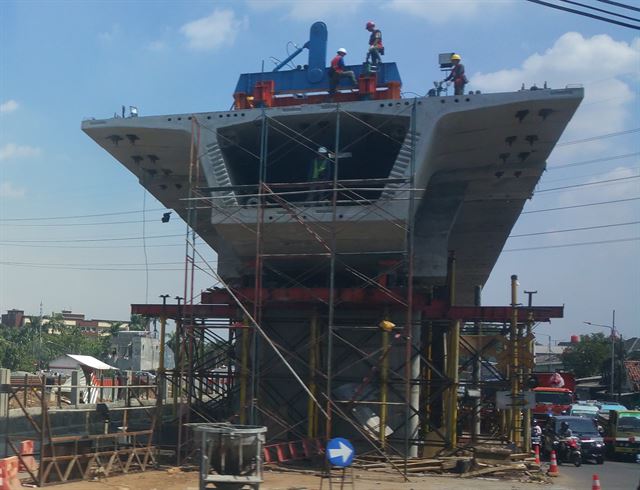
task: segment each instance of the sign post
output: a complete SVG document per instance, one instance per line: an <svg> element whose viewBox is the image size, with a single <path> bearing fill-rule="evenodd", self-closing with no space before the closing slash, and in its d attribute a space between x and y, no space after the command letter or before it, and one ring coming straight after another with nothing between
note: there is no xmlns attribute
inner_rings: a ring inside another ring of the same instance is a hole
<svg viewBox="0 0 640 490"><path fill-rule="evenodd" d="M355 450L349 440L338 437L328 441L326 445L326 460L328 464L322 478L320 489L322 489L322 483L326 477L329 481L329 489L333 489L332 484L335 482L340 484L340 489L344 488L345 483L351 484L351 488L355 488L353 477L353 471L350 467L353 461L355 454ZM338 474L335 476L336 480L334 481L334 475L332 469L338 469ZM347 468L351 469L347 476Z"/></svg>

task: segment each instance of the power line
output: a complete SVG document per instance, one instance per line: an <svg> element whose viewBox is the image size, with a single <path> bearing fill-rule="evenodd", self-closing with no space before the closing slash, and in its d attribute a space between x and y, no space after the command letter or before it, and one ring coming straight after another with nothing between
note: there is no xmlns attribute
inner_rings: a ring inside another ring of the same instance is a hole
<svg viewBox="0 0 640 490"><path fill-rule="evenodd" d="M640 12L640 8L631 6L626 4L610 0L596 0L601 2L619 7L628 9Z"/></svg>
<svg viewBox="0 0 640 490"><path fill-rule="evenodd" d="M142 240L142 237L119 237L115 238L103 238L81 239L55 240L38 239L36 240L4 240L0 241L0 244L11 243L40 243L44 242L49 243L67 243L90 242L119 241ZM168 235L158 235L146 237L146 239L169 238L182 236L182 234L170 234Z"/></svg>
<svg viewBox="0 0 640 490"><path fill-rule="evenodd" d="M570 0L559 0L559 1L570 4L586 8L603 13L615 16L636 22L640 22L640 19L638 19L621 14L607 10L584 4Z"/></svg>
<svg viewBox="0 0 640 490"><path fill-rule="evenodd" d="M554 245L531 247L522 248L514 249L504 249L503 252L514 252L536 250L545 249L560 248L564 248L578 246L615 243L635 241L639 241L640 237L633 237L631 238L617 239L597 241L585 242L577 242L565 244L558 245Z"/></svg>
<svg viewBox="0 0 640 490"><path fill-rule="evenodd" d="M640 197L635 197L633 198L622 199L616 200L604 201L595 203L591 203L576 205L566 206L553 208L549 208L537 210L525 211L520 214L531 214L536 213L553 211L569 209L587 207L607 204L625 202L637 200L640 200Z"/></svg>
<svg viewBox="0 0 640 490"><path fill-rule="evenodd" d="M585 161L569 163L569 164L556 165L547 167L548 172L549 171L562 168L566 168L578 166L605 161L609 161L613 160L622 159L634 156L640 155L640 151L626 154L607 157L603 157L595 159Z"/></svg>
<svg viewBox="0 0 640 490"><path fill-rule="evenodd" d="M619 136L637 132L640 131L640 128L634 128L634 129L598 135L591 137L578 140L574 140L560 143L556 144L556 147L565 146L587 142Z"/></svg>
<svg viewBox="0 0 640 490"><path fill-rule="evenodd" d="M539 0L527 0L527 1L548 7L564 11L591 18L605 22L629 28L636 30L640 30L640 26L637 26L623 22L582 11L560 6Z"/></svg>
<svg viewBox="0 0 640 490"><path fill-rule="evenodd" d="M640 176L627 176L629 177L624 177L613 179L604 180L566 186L539 190L534 193L539 193L552 191L561 190L572 188L582 187L594 185L614 182L627 180L632 179L636 179L640 177Z"/></svg>
<svg viewBox="0 0 640 490"><path fill-rule="evenodd" d="M142 248L142 245L107 245L103 246L73 245L40 245L17 243L6 243L0 242L0 246L12 246L28 248L54 248L77 249L108 249L131 248ZM165 244L147 245L147 248L178 247L184 247L184 243L180 243L178 244Z"/></svg>
<svg viewBox="0 0 640 490"><path fill-rule="evenodd" d="M525 234L511 235L507 238L512 238L533 236L549 234L561 233L568 232L589 230L606 228L624 226L632 225L640 223L640 221L634 221L634 222L600 225L568 229L554 230L539 232L529 233Z"/></svg>
<svg viewBox="0 0 640 490"><path fill-rule="evenodd" d="M80 215L59 216L49 217L43 217L21 218L0 218L0 221L4 222L23 221L41 221L48 220L71 219L79 219L95 217L113 216L131 214L142 213L142 210L137 210L131 211L109 213L90 214ZM156 208L154 209L147 210L148 212L155 211L162 211L167 209L165 208Z"/></svg>

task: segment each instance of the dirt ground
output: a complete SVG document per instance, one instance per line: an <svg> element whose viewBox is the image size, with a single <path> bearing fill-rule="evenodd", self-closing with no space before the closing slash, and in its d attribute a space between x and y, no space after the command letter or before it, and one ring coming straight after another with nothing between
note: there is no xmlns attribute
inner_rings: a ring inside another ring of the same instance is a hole
<svg viewBox="0 0 640 490"><path fill-rule="evenodd" d="M403 482L400 475L376 472L356 471L354 488L360 490L462 490L466 489L479 490L524 490L531 489L568 490L572 487L567 486L561 477L552 484L524 483L517 480L488 479L462 479L456 476L436 476L411 477L411 482ZM112 477L100 480L56 485L56 489L69 490L198 490L198 472L147 471L149 472ZM330 489L328 480L322 482L320 477L308 474L271 472L266 470L263 483L259 486L261 490L316 490L321 488ZM340 489L340 484L333 483L333 489ZM351 484L343 487L350 490Z"/></svg>

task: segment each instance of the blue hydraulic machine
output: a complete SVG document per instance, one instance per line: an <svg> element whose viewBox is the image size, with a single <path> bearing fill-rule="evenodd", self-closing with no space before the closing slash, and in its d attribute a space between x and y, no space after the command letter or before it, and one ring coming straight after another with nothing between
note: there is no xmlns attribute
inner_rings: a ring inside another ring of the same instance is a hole
<svg viewBox="0 0 640 490"><path fill-rule="evenodd" d="M358 81L357 87L352 87L342 83L338 85L338 92L332 96L328 95L329 85L329 76L326 64L328 32L325 22L315 22L310 29L309 40L276 66L271 72L248 73L240 75L234 94L234 109L246 109L256 107L272 107L319 103L330 101L347 101L381 99L400 99L401 78L395 63L379 63L376 71L372 72L366 65L350 65L345 68L354 72ZM281 70L305 49L309 51L308 64L291 70ZM349 92L340 92L339 88L352 88Z"/></svg>

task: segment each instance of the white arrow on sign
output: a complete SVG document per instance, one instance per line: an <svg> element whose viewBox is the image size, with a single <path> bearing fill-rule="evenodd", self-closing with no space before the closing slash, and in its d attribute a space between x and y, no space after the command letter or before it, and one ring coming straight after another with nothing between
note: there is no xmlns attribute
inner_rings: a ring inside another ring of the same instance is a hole
<svg viewBox="0 0 640 490"><path fill-rule="evenodd" d="M347 462L353 451L346 445L338 440L339 448L330 448L329 451L330 458L332 459L336 457L342 457L342 462L345 463Z"/></svg>

